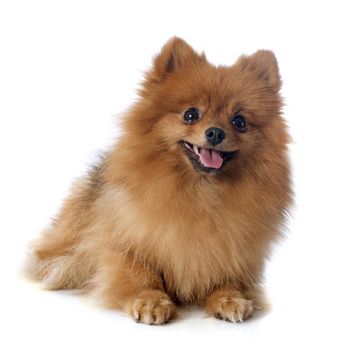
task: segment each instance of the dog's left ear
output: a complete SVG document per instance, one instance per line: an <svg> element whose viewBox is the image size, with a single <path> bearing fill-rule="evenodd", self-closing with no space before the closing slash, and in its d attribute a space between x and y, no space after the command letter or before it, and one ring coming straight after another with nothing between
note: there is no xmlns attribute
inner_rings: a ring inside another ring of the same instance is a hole
<svg viewBox="0 0 350 350"><path fill-rule="evenodd" d="M262 80L267 82L273 88L278 91L281 87L281 80L277 60L273 52L268 50L258 50L257 52L249 56L241 56L237 63L239 66L240 64L243 69L247 69L253 72L257 75L258 80Z"/></svg>
<svg viewBox="0 0 350 350"><path fill-rule="evenodd" d="M164 80L168 75L176 72L188 66L199 63L201 61L205 60L205 55L199 55L194 51L192 47L183 40L177 37L173 37L164 45L160 53L155 57L152 69L148 74L148 79L149 79L155 82L160 82Z"/></svg>

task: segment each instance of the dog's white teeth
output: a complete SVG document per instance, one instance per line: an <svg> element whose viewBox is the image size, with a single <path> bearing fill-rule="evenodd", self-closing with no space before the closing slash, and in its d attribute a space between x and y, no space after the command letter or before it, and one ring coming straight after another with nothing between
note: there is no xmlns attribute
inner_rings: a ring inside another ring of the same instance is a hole
<svg viewBox="0 0 350 350"><path fill-rule="evenodd" d="M199 155L199 147L195 145L193 145L193 148L196 154Z"/></svg>

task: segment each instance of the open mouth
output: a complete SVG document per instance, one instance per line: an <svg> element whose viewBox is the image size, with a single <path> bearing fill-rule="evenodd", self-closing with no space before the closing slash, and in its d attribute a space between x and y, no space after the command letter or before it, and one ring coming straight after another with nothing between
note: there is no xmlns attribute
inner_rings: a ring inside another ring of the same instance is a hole
<svg viewBox="0 0 350 350"><path fill-rule="evenodd" d="M239 151L224 151L213 148L206 148L195 145L183 140L179 142L183 147L185 153L189 158L193 165L200 170L207 172L216 172L221 170L226 162L233 158L233 156Z"/></svg>

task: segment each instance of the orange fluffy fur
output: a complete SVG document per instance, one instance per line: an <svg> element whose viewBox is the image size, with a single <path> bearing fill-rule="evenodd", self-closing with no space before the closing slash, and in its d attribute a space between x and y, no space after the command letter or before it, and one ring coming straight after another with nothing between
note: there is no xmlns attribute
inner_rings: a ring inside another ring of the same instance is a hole
<svg viewBox="0 0 350 350"><path fill-rule="evenodd" d="M232 67L214 66L181 39L173 38L163 48L147 75L140 91L140 99L125 116L122 135L114 147L88 175L73 186L72 192L55 221L33 245L28 271L50 289L81 289L99 298L108 307L122 309L138 321L150 324L163 324L176 315L175 304L197 303L204 306L210 315L234 322L247 318L264 304L261 286L264 264L272 244L279 236L291 199L290 173L287 155L288 134L281 115L280 80L277 63L273 53L261 50L250 56L242 56ZM235 157L227 162L221 171L203 172L195 168L179 142L184 140L203 147L208 144L203 133L210 127L220 127L227 134L219 149L226 151L235 151ZM202 112L201 119L191 125L184 123L183 112L190 107L195 107ZM231 117L238 111L247 119L247 129L243 134L233 127Z"/></svg>

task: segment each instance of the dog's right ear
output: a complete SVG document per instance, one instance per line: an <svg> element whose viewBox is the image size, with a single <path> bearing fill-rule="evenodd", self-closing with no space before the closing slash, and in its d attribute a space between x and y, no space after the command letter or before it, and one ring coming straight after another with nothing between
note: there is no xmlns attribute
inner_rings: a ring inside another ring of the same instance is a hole
<svg viewBox="0 0 350 350"><path fill-rule="evenodd" d="M155 57L151 71L148 73L147 78L154 82L160 82L164 80L169 74L175 73L180 70L187 66L190 66L206 59L204 55L198 55L189 44L187 44L184 40L177 37L173 37L164 45L160 53Z"/></svg>

